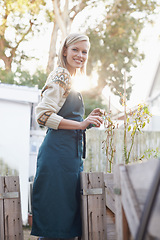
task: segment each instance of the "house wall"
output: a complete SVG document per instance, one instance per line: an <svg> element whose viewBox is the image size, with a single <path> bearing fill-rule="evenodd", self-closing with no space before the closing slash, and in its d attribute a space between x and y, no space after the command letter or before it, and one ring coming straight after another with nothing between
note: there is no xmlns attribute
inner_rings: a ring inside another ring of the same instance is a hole
<svg viewBox="0 0 160 240"><path fill-rule="evenodd" d="M1 121L0 128L0 157L4 163L8 165L12 169L16 169L19 174L21 191L22 213L22 218L24 223L28 222L27 221L28 213L28 183L29 161L29 144L30 136L29 132L30 126L30 104L19 103L3 101L0 101L1 116L0 123Z"/></svg>
<svg viewBox="0 0 160 240"><path fill-rule="evenodd" d="M31 114L31 110L32 104L38 102L38 89L33 88L21 87L10 85L0 84L0 115L1 113L0 122L0 156L1 162L8 166L12 170L16 170L18 173L20 181L21 201L22 216L23 224L27 224L28 220L28 197L29 173L30 151L30 132Z"/></svg>
<svg viewBox="0 0 160 240"><path fill-rule="evenodd" d="M157 70L155 74L155 77L154 77L152 85L148 95L148 98L154 98L156 96L160 93L160 61L157 67Z"/></svg>

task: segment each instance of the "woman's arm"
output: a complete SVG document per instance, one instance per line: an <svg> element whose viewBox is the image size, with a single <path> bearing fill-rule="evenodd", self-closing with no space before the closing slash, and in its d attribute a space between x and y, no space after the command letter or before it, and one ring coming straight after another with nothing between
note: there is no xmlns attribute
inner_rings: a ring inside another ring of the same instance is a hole
<svg viewBox="0 0 160 240"><path fill-rule="evenodd" d="M99 116L98 112L100 111L98 110L96 110L96 115L92 115L94 110L92 112L84 121L80 122L74 121L72 120L62 119L59 124L58 129L70 129L74 130L75 129L79 129L83 130L87 128L89 124L92 124L96 126L94 127L100 127L100 126L103 122L103 118Z"/></svg>
<svg viewBox="0 0 160 240"><path fill-rule="evenodd" d="M58 129L58 126L60 122L63 118L62 116L57 115L58 111L60 110L64 103L66 99L67 94L69 90L70 82L69 77L70 79L70 77L67 70L63 68L58 68L58 69L50 73L50 74L45 85L42 90L42 99L41 101L36 108L36 117L38 124L42 126L46 126L54 129Z"/></svg>

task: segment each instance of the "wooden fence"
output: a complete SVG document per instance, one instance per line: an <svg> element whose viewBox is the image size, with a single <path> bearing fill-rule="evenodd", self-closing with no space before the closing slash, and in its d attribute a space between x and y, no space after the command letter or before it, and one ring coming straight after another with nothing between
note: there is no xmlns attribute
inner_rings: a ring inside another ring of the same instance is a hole
<svg viewBox="0 0 160 240"><path fill-rule="evenodd" d="M86 158L84 161L84 171L88 172L90 171L103 172L107 172L108 168L108 164L105 152L105 148L104 150L102 142L106 139L106 135L105 130L100 130L96 129L92 128L94 129L87 130L87 145ZM160 132L156 132L144 131L143 133L139 133L139 134L135 136L135 141L131 155L131 161L134 162L143 155L145 151L149 150L148 154L148 158L153 156L154 155L154 151L158 151L156 149L160 150ZM116 129L114 134L113 141L114 146L116 150L115 154L114 155L114 164L119 164L124 163L123 131L122 129ZM127 137L128 147L129 147L131 141L129 136ZM147 157L146 155L145 158Z"/></svg>
<svg viewBox="0 0 160 240"><path fill-rule="evenodd" d="M115 204L116 208L116 230L117 240L125 240L134 239L138 240L147 239L156 239L156 240L160 239L160 175L160 159L155 159L139 164L123 165L119 165L115 166L114 173ZM153 191L157 184L156 194L153 199ZM143 234L139 231L142 231L142 227L145 230ZM151 209L151 204L153 205ZM148 213L147 217L147 211L149 211ZM150 211L149 208L152 210Z"/></svg>
<svg viewBox="0 0 160 240"><path fill-rule="evenodd" d="M81 175L82 197L82 211L83 233L82 240L137 240L148 239L146 240L160 239L160 229L159 225L160 219L160 175L159 178L159 192L157 191L156 201L150 215L149 224L145 226L145 221L143 215L146 211L145 207L149 197L150 192L150 188L153 188L153 182L157 168L160 167L160 159L155 159L146 162L127 165L120 164L114 167L114 173L108 174L110 173L94 172L90 173L82 172ZM138 231L144 227L146 238L137 237Z"/></svg>
<svg viewBox="0 0 160 240"><path fill-rule="evenodd" d="M82 199L82 211L83 233L82 240L137 240L148 239L146 240L160 239L160 229L159 225L160 219L160 176L158 181L157 195L155 199L154 204L146 230L147 238L137 238L138 231L144 224L143 215L146 211L145 207L150 193L150 189L155 187L153 184L153 179L157 176L156 172L160 174L160 159L154 159L146 162L127 165L119 164L121 165L115 165L114 169L114 173L93 172L91 173L82 172L81 175ZM0 240L23 240L21 210L19 184L19 177L0 177Z"/></svg>
<svg viewBox="0 0 160 240"><path fill-rule="evenodd" d="M0 240L23 240L22 220L21 213L20 191L19 182L19 178L15 176L14 177L10 176L6 176L4 177L0 177Z"/></svg>
<svg viewBox="0 0 160 240"><path fill-rule="evenodd" d="M105 174L102 172L96 172L90 173L82 172L81 175L82 198L81 200L82 204L82 223L83 233L82 240L116 240L115 221L115 217L114 196L112 195L113 191L113 174Z"/></svg>

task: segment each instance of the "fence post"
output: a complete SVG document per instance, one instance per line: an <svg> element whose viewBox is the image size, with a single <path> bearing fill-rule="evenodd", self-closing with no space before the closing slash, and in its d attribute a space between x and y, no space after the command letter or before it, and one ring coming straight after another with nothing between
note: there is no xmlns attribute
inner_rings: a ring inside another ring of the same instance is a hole
<svg viewBox="0 0 160 240"><path fill-rule="evenodd" d="M115 200L115 206L116 212L115 216L116 228L116 234L117 240L123 240L123 229L122 225L123 227L122 211L121 194L121 189L120 174L119 165L115 165L114 168L114 184Z"/></svg>
<svg viewBox="0 0 160 240"><path fill-rule="evenodd" d="M6 240L4 239L15 240L23 240L23 231L22 224L21 207L20 194L19 177L15 176L6 176L4 177L0 177L0 240Z"/></svg>
<svg viewBox="0 0 160 240"><path fill-rule="evenodd" d="M4 240L4 205L3 201L4 185L4 177L0 177L0 239L3 240Z"/></svg>
<svg viewBox="0 0 160 240"><path fill-rule="evenodd" d="M88 196L82 194L81 197L81 206L82 222L82 240L89 240L88 225ZM80 176L81 178L81 189L88 189L88 182L87 180L88 174L84 172L82 172Z"/></svg>
<svg viewBox="0 0 160 240"><path fill-rule="evenodd" d="M83 179L81 186L82 186L82 204L83 208L82 211L83 233L83 240L105 240L107 239L106 212L105 199L104 178L104 174L101 172L83 173L82 171L81 179Z"/></svg>

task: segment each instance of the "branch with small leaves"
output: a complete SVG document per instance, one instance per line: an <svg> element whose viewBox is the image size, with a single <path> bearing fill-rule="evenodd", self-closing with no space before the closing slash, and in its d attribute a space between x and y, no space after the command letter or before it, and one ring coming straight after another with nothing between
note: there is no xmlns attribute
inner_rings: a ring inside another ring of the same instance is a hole
<svg viewBox="0 0 160 240"><path fill-rule="evenodd" d="M150 122L150 119L152 115L149 111L147 106L144 104L139 104L137 109L133 111L130 110L129 114L126 114L126 126L124 129L125 133L130 132L131 142L131 144L128 151L127 150L127 145L128 144L124 143L124 150L125 162L127 165L130 161L130 157L131 153L134 143L135 136L138 132L142 133L142 129L146 126L146 124Z"/></svg>
<svg viewBox="0 0 160 240"><path fill-rule="evenodd" d="M114 146L113 140L114 134L115 127L116 128L118 128L118 124L114 123L111 119L111 110L109 113L105 113L103 117L104 119L104 127L106 128L105 132L107 136L106 139L102 142L103 144L103 149L105 149L106 156L107 158L107 162L109 165L107 168L107 170L110 174L112 171L112 167L114 158L114 154L116 150Z"/></svg>

